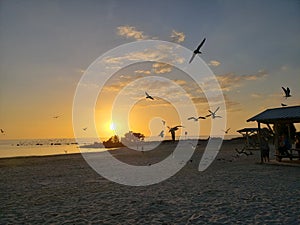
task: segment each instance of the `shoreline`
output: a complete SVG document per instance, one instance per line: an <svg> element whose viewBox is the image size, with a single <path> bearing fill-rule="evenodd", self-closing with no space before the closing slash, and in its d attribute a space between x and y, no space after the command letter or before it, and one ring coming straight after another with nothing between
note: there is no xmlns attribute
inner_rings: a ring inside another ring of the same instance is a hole
<svg viewBox="0 0 300 225"><path fill-rule="evenodd" d="M72 143L73 144L47 145L37 145L35 144L23 146L16 146L18 145L12 146L7 146L10 148L14 148L11 150L17 152L20 154L19 150L22 151L24 147L28 148L29 149L31 148L36 150L37 154L29 155L5 156L0 157L0 160L3 159L15 158L34 157L59 156L60 155L80 154L90 152L97 152L97 148L101 151L99 152L106 151L113 151L117 149L127 148L128 147L111 148L99 147L97 143L97 147L92 147L93 144L88 144L89 147L83 146L85 145L80 146L76 145ZM174 143L171 140L165 140L161 142L158 141L154 141L144 142L145 145L158 145L156 146L163 145L169 145ZM44 149L42 148L47 148L56 149L60 148L63 149L59 152L55 153L49 153L41 154L43 153L38 154L37 148ZM228 140L224 139L223 139L222 143L228 143L243 142L243 138L241 137L237 137L239 138L233 138ZM181 140L182 142L197 141L199 142L197 143L207 143L208 139L189 139L185 140ZM79 149L79 151L66 153L64 148L73 148L71 147ZM86 151L80 151L80 149L86 149ZM10 152L7 149L6 152ZM177 141L175 143L178 143L178 139ZM31 150L26 150L29 151Z"/></svg>

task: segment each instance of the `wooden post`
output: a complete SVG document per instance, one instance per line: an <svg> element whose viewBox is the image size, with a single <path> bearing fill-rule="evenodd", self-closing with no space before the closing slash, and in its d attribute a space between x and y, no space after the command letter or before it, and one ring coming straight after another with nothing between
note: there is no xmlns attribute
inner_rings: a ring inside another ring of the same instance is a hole
<svg viewBox="0 0 300 225"><path fill-rule="evenodd" d="M258 137L260 149L261 157L261 163L263 163L263 157L261 156L263 156L262 152L261 143L261 129L260 122L258 122Z"/></svg>

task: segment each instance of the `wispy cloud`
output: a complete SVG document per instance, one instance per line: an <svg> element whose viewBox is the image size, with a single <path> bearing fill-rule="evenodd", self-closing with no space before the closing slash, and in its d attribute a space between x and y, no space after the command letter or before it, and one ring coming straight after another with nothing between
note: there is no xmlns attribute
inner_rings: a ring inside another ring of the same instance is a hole
<svg viewBox="0 0 300 225"><path fill-rule="evenodd" d="M128 38L132 38L136 40L144 40L148 38L149 37L142 32L144 31L140 31L135 28L136 27L125 25L127 26L121 26L117 27L117 34L124 37Z"/></svg>
<svg viewBox="0 0 300 225"><path fill-rule="evenodd" d="M172 30L171 37L172 41L175 42L180 43L184 41L185 39L185 34L182 32L178 32L174 30Z"/></svg>
<svg viewBox="0 0 300 225"><path fill-rule="evenodd" d="M229 91L233 89L234 88L239 87L246 81L253 81L265 78L268 74L264 71L261 71L256 74L246 75L237 75L233 73L229 73L224 75L220 75L216 76L221 87L223 91Z"/></svg>
<svg viewBox="0 0 300 225"><path fill-rule="evenodd" d="M164 63L154 63L152 66L152 67L154 71L154 73L159 74L168 73L172 71L172 66L168 64Z"/></svg>
<svg viewBox="0 0 300 225"><path fill-rule="evenodd" d="M139 51L131 52L122 56L114 57L106 57L103 61L103 62L108 68L111 67L121 66L128 62L133 63L131 62L152 61L159 62L163 61L168 62L168 64L164 63L154 63L152 68L154 73L159 74L164 73L171 72L172 68L172 64L181 63L179 64L184 63L185 59L177 54L174 50L171 45L166 45L168 44L162 45L164 44L157 46L155 47L157 48L150 49L146 49Z"/></svg>
<svg viewBox="0 0 300 225"><path fill-rule="evenodd" d="M215 60L211 60L208 64L210 66L216 67L220 65L221 63L219 61Z"/></svg>
<svg viewBox="0 0 300 225"><path fill-rule="evenodd" d="M135 70L134 72L137 74L141 74L150 75L151 73L151 71L149 70Z"/></svg>

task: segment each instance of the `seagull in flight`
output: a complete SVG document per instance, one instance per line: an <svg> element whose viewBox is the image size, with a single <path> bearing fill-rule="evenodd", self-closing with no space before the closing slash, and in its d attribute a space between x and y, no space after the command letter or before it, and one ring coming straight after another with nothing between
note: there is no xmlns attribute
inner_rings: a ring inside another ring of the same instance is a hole
<svg viewBox="0 0 300 225"><path fill-rule="evenodd" d="M226 130L221 130L225 132L224 133L228 134L228 131L231 129L229 128Z"/></svg>
<svg viewBox="0 0 300 225"><path fill-rule="evenodd" d="M155 99L151 96L146 92L145 91L146 96L146 100L148 98L152 100L153 100Z"/></svg>
<svg viewBox="0 0 300 225"><path fill-rule="evenodd" d="M286 88L282 87L283 90L285 94L284 98L285 97L286 98L291 97L290 91L289 87Z"/></svg>
<svg viewBox="0 0 300 225"><path fill-rule="evenodd" d="M169 132L170 132L172 136L172 140L175 141L175 131L177 131L180 127L184 127L180 125L170 128L169 126L167 126L169 130Z"/></svg>
<svg viewBox="0 0 300 225"><path fill-rule="evenodd" d="M205 37L202 42L201 42L197 48L198 49L195 49L191 58L189 62L190 64L192 62L194 58L197 54L201 54L203 52L200 52L200 49L203 45L206 39Z"/></svg>
<svg viewBox="0 0 300 225"><path fill-rule="evenodd" d="M206 117L204 117L200 116L196 118L194 117L189 117L188 120L194 120L196 122L200 119L206 119Z"/></svg>
<svg viewBox="0 0 300 225"><path fill-rule="evenodd" d="M164 130L162 130L158 136L160 136L162 139L164 136Z"/></svg>
<svg viewBox="0 0 300 225"><path fill-rule="evenodd" d="M210 117L211 115L212 119L219 118L223 118L221 116L217 116L216 113L219 109L221 107L219 107L213 112L210 110L208 110L210 114L206 115L206 117Z"/></svg>

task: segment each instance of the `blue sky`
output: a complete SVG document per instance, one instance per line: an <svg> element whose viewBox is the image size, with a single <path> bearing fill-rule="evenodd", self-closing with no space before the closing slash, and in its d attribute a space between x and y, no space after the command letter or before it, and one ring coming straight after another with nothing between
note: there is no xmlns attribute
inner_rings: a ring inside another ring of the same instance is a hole
<svg viewBox="0 0 300 225"><path fill-rule="evenodd" d="M300 1L294 1L173 1L9 1L0 1L0 127L7 131L6 138L53 137L70 137L72 133L72 102L76 86L84 71L94 60L107 51L122 44L132 42L136 39L119 33L118 27L131 27L134 32L142 34L144 39L156 39L170 41L172 30L184 34L184 41L179 43L188 49L194 49L205 36L207 40L203 48L202 59L209 64L212 60L218 64L210 67L222 83L229 104L235 105L232 111L242 111L243 115L233 128L247 125L245 120L264 109L272 107L278 107L283 100L281 86L290 86L293 97L287 101L289 105L300 104L300 44ZM51 119L51 115L64 114L59 124Z"/></svg>

